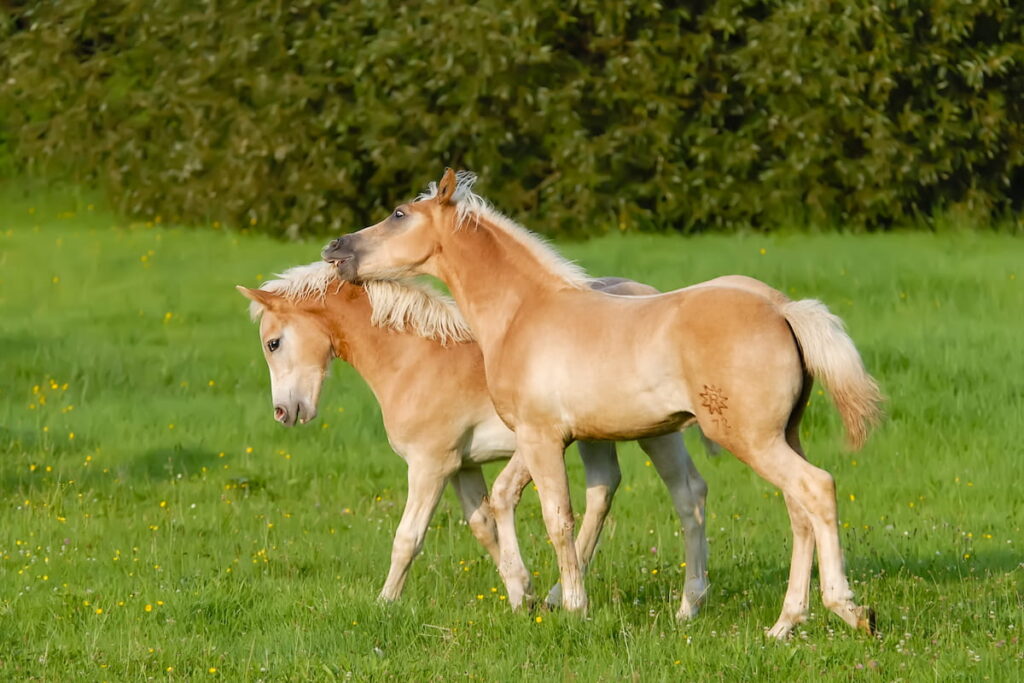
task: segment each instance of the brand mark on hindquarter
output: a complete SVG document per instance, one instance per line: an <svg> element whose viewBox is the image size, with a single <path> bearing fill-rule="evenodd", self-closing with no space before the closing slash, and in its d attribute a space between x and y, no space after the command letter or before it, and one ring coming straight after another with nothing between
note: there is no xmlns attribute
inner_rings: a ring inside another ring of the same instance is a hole
<svg viewBox="0 0 1024 683"><path fill-rule="evenodd" d="M704 391L699 394L702 400L702 404L708 411L711 415L723 415L727 407L728 397L723 393L721 388L713 385L704 385Z"/></svg>

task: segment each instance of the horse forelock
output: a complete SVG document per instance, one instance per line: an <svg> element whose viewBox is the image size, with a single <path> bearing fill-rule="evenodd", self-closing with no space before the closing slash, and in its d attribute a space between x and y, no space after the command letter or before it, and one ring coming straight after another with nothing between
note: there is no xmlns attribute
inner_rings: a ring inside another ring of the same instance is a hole
<svg viewBox="0 0 1024 683"><path fill-rule="evenodd" d="M275 279L266 281L260 285L260 289L280 296L293 303L312 299L323 301L332 285L341 286L343 282L338 275L336 267L328 262L315 262L309 264L293 267L275 275ZM263 306L256 302L250 302L250 316L255 320L259 318L263 311Z"/></svg>
<svg viewBox="0 0 1024 683"><path fill-rule="evenodd" d="M477 179L476 174L468 171L457 171L456 176L456 187L451 199L455 209L454 229L458 231L470 223L477 225L485 221L514 239L536 258L542 266L574 288L585 289L589 287L589 277L583 268L559 254L543 237L535 233L498 211L484 198L471 190ZM426 191L417 196L416 201L431 199L437 196L438 186L436 182L431 182Z"/></svg>

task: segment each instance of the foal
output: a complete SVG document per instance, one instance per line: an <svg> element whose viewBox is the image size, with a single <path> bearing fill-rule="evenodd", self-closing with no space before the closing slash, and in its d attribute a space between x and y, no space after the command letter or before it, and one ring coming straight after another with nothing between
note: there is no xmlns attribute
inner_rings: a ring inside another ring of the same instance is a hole
<svg viewBox="0 0 1024 683"><path fill-rule="evenodd" d="M380 597L390 601L399 598L412 560L421 548L428 525L446 482L451 481L473 534L497 563L503 576L517 577L506 586L513 608L533 599L530 575L521 559L515 533L514 508L530 476L521 457L514 457L494 483L494 496L490 505L480 464L513 456L515 436L497 416L486 389L482 355L452 300L415 281L380 281L357 285L340 280L333 265L319 263L292 268L260 289L237 288L251 301L251 314L260 318L260 336L271 376L275 420L287 426L315 418L321 385L333 357L344 359L361 374L379 403L391 447L408 463L408 497L394 540L390 569ZM638 441L668 488L683 525L686 542L686 602L689 617L695 615L706 591L707 545L704 524L705 483L691 461L678 432ZM576 544L583 567L589 563L620 478L614 442L580 442L579 448L586 472L586 511ZM626 294L647 294L657 291L635 282L612 278L592 281L594 288ZM559 603L561 590L557 584L547 597L550 604ZM500 528L495 522L492 506L503 505Z"/></svg>
<svg viewBox="0 0 1024 683"><path fill-rule="evenodd" d="M575 439L629 439L666 434L696 421L708 437L722 445L784 493L794 536L789 584L780 617L768 634L782 638L806 617L812 561L817 546L824 605L851 626L871 630L874 613L855 603L845 573L839 537L834 482L830 474L806 461L799 439L799 423L815 376L829 388L853 446L860 447L879 414L880 393L841 322L819 301L780 302L728 283L712 282L658 295L625 298L591 290L586 275L525 229L496 212L471 190L474 175L447 170L440 182L415 201L400 205L382 222L333 241L322 253L347 280L362 280L426 272L447 283L482 349L488 387L499 416L516 431L518 446L538 487L546 526L558 559L565 608L584 612L587 606L580 564L572 545L573 519L562 452Z"/></svg>

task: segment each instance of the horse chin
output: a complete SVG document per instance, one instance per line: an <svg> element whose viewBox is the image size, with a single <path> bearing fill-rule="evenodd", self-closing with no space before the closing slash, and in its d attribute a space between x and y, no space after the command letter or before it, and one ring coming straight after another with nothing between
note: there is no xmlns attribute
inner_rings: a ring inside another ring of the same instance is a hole
<svg viewBox="0 0 1024 683"><path fill-rule="evenodd" d="M299 404L297 415L297 423L304 425L316 418L318 413L316 407L312 407L304 402Z"/></svg>
<svg viewBox="0 0 1024 683"><path fill-rule="evenodd" d="M291 409L286 408L282 403L275 406L274 417L278 423L285 427L292 427L298 425L305 425L317 417L318 412L315 406L312 407L304 401L300 401Z"/></svg>
<svg viewBox="0 0 1024 683"><path fill-rule="evenodd" d="M329 262L335 266L340 279L350 282L359 282L357 258L353 255L349 255L338 259L329 259Z"/></svg>
<svg viewBox="0 0 1024 683"><path fill-rule="evenodd" d="M335 267L340 278L347 281L357 281L358 260L356 253L347 243L351 236L346 236L333 241L324 248L321 253L322 259Z"/></svg>

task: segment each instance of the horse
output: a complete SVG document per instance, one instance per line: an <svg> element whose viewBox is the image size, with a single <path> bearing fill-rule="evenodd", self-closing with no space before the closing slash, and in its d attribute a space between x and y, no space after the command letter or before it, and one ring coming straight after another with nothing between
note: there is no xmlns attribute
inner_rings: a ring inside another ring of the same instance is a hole
<svg viewBox="0 0 1024 683"><path fill-rule="evenodd" d="M823 604L853 628L873 632L874 610L856 604L847 579L838 529L834 478L808 461L800 443L799 425L815 377L823 382L842 418L850 448L860 448L880 416L881 393L840 320L818 300L780 301L732 283L712 281L661 294L625 297L591 289L585 272L524 227L496 211L472 189L476 175L447 169L440 181L412 201L399 205L381 222L330 241L321 254L347 281L428 274L446 283L481 347L488 388L500 418L516 432L517 445L538 488L546 529L557 556L565 610L584 613L588 605L580 564L572 544L574 526L563 454L567 445L577 439L623 440L662 435L696 422L705 434L783 492L791 523L793 542L788 586L779 618L766 634L782 639L807 617L811 567L817 549Z"/></svg>
<svg viewBox="0 0 1024 683"><path fill-rule="evenodd" d="M531 477L521 457L515 455L515 434L499 419L486 389L481 351L453 301L425 284L412 280L378 281L352 285L340 279L334 266L321 262L289 269L256 289L236 287L249 300L252 319L259 320L261 344L270 372L275 420L287 427L314 419L323 381L334 357L350 363L364 379L379 403L390 445L408 464L408 492L405 508L394 538L390 568L379 597L386 602L399 599L411 564L422 548L427 528L447 481L452 483L472 532L506 576L517 577L507 584L508 600L516 608L534 601L531 579L519 553L513 511ZM686 597L689 617L696 614L707 589L707 544L703 514L708 487L692 462L679 432L638 441L667 487L682 523L686 545ZM621 476L614 443L580 441L579 448L587 479L586 509L576 546L584 565L589 564ZM625 295L657 292L651 287L619 278L603 278L589 283L596 289ZM513 457L494 483L493 499L489 502L480 464ZM545 600L551 607L560 601L560 586L554 585ZM505 505L504 514L493 515L492 506Z"/></svg>

